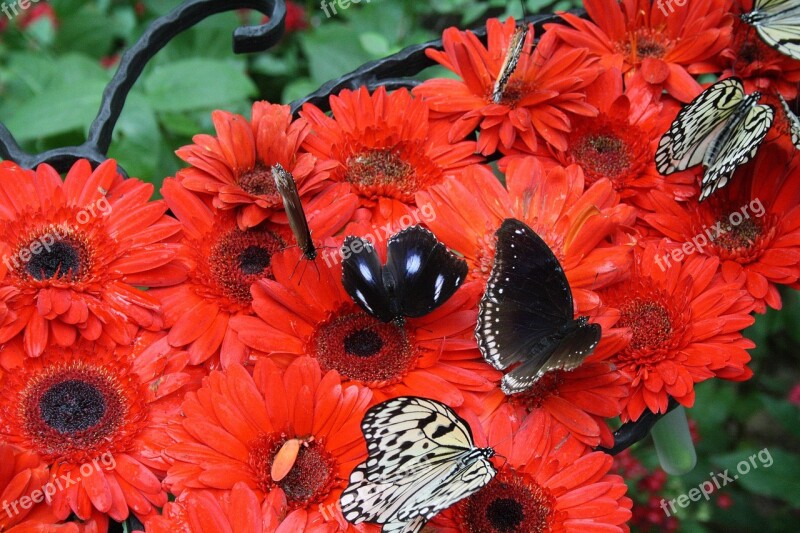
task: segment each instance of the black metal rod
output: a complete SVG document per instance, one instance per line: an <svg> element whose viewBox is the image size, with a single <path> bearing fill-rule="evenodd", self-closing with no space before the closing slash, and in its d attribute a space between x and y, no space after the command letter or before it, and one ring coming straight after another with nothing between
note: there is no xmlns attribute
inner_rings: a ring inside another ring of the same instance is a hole
<svg viewBox="0 0 800 533"><path fill-rule="evenodd" d="M660 414L655 414L648 410L646 410L637 421L623 424L619 429L614 432L614 443L613 447L609 448L598 447L597 449L613 455L620 453L634 444L642 440L648 436L652 428L666 413ZM669 412L676 408L679 404L675 399L670 398L667 410Z"/></svg>

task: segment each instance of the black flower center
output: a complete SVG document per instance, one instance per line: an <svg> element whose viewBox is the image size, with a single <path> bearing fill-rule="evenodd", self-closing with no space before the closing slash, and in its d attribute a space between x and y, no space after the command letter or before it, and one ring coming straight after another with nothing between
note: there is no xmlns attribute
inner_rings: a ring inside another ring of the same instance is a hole
<svg viewBox="0 0 800 533"><path fill-rule="evenodd" d="M270 264L271 258L271 254L263 248L258 246L250 246L241 252L239 259L239 265L242 272L247 275L258 274L262 273Z"/></svg>
<svg viewBox="0 0 800 533"><path fill-rule="evenodd" d="M58 241L43 248L37 253L32 254L31 258L27 263L26 268L28 273L37 280L53 279L53 277L64 278L62 277L74 278L79 274L80 268L80 253L71 243L63 241ZM34 251L33 246L30 251Z"/></svg>
<svg viewBox="0 0 800 533"><path fill-rule="evenodd" d="M257 163L253 169L242 174L238 179L239 186L246 192L255 196L263 196L270 199L277 198L278 194L276 185L270 169L261 163Z"/></svg>
<svg viewBox="0 0 800 533"><path fill-rule="evenodd" d="M488 505L486 509L486 517L493 526L496 531L505 532L513 532L517 527L525 518L522 505L514 499L510 498L497 498Z"/></svg>
<svg viewBox="0 0 800 533"><path fill-rule="evenodd" d="M364 329L354 331L346 336L344 340L344 348L347 353L361 357L369 357L374 355L379 352L383 345L381 338L375 331Z"/></svg>
<svg viewBox="0 0 800 533"><path fill-rule="evenodd" d="M89 383L77 380L69 380L55 384L41 396L39 403L42 420L51 427L62 434L70 434L88 429L95 426L103 417L106 411L106 403L102 393Z"/></svg>

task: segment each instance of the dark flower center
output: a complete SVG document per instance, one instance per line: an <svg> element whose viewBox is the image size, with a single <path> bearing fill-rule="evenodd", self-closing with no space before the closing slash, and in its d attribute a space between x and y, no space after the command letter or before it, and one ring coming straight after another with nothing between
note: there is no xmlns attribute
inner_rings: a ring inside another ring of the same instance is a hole
<svg viewBox="0 0 800 533"><path fill-rule="evenodd" d="M81 263L79 250L69 241L58 241L41 250L39 253L33 254L26 266L27 271L34 279L39 280L52 279L53 277L73 279L79 275Z"/></svg>
<svg viewBox="0 0 800 533"><path fill-rule="evenodd" d="M661 304L651 301L637 298L620 308L621 315L617 325L621 327L627 327L631 329L632 335L630 346L635 350L644 349L655 349L660 347L672 337L673 329L668 311Z"/></svg>
<svg viewBox="0 0 800 533"><path fill-rule="evenodd" d="M94 457L111 447L124 447L134 438L146 416L145 400L140 382L124 373L128 371L125 363L107 363L102 367L95 367L79 361L58 361L39 368L23 369L18 377L19 382L11 385L12 395L3 399L3 408L9 409L7 402L14 401L19 405L12 407L26 441L25 446L48 458L61 457L68 462L76 461L81 462L87 457Z"/></svg>
<svg viewBox="0 0 800 533"><path fill-rule="evenodd" d="M278 194L275 182L270 169L263 164L258 162L253 169L244 173L239 176L238 181L239 186L246 192L255 196L266 196L268 200L273 201L277 200Z"/></svg>
<svg viewBox="0 0 800 533"><path fill-rule="evenodd" d="M266 268L270 266L271 258L270 252L258 246L249 246L239 254L239 269L246 275L261 274Z"/></svg>
<svg viewBox="0 0 800 533"><path fill-rule="evenodd" d="M345 337L344 342L344 349L347 354L355 355L361 357L369 357L378 353L383 346L383 342L380 336L375 331L363 329L352 332Z"/></svg>
<svg viewBox="0 0 800 533"><path fill-rule="evenodd" d="M325 448L322 440L314 438L304 438L291 469L286 476L277 483L272 480L271 474L272 466L276 456L288 439L285 435L274 433L262 437L251 446L249 462L261 483L263 490L268 491L271 487L279 486L285 493L291 509L308 506L323 501L335 485L337 468L337 464L334 458Z"/></svg>
<svg viewBox="0 0 800 533"><path fill-rule="evenodd" d="M395 149L375 149L360 152L348 158L346 180L351 183L367 186L383 185L392 184L408 177L413 171L411 165L402 159Z"/></svg>
<svg viewBox="0 0 800 533"><path fill-rule="evenodd" d="M625 187L628 181L636 178L649 161L649 151L648 137L638 127L630 125L627 120L613 119L607 116L601 115L593 120L577 120L570 136L569 163L576 163L582 167L590 184L604 177L612 180L617 190Z"/></svg>
<svg viewBox="0 0 800 533"><path fill-rule="evenodd" d="M67 434L85 430L95 426L102 418L107 410L103 394L90 384L79 380L68 380L56 384L44 393L39 402L42 420L58 432Z"/></svg>
<svg viewBox="0 0 800 533"><path fill-rule="evenodd" d="M360 381L366 384L383 385L400 381L405 374L415 367L418 355L404 327L393 323L383 323L361 311L347 307L334 314L332 318L320 325L307 346L307 353L315 355L324 371L333 369L349 379Z"/></svg>
<svg viewBox="0 0 800 533"><path fill-rule="evenodd" d="M736 251L751 248L762 233L762 229L758 223L751 218L743 220L740 224L736 225L731 224L726 218L721 227L726 231L715 238L714 243L718 246L724 248L729 251Z"/></svg>
<svg viewBox="0 0 800 533"><path fill-rule="evenodd" d="M550 530L555 514L555 499L550 491L536 483L531 476L517 472L509 467L504 467L485 487L475 494L457 504L455 508L455 520L460 526L459 530L468 533L542 533Z"/></svg>
<svg viewBox="0 0 800 533"><path fill-rule="evenodd" d="M271 231L254 229L244 231L234 228L222 237L212 246L208 260L212 280L199 280L203 286L219 286L223 294L238 305L247 305L253 300L249 288L254 282L264 278L273 279L271 260L273 254L283 249L286 244L281 237Z"/></svg>
<svg viewBox="0 0 800 533"><path fill-rule="evenodd" d="M497 531L508 532L514 531L525 518L522 504L511 498L497 498L488 505L486 511L486 516L489 521Z"/></svg>

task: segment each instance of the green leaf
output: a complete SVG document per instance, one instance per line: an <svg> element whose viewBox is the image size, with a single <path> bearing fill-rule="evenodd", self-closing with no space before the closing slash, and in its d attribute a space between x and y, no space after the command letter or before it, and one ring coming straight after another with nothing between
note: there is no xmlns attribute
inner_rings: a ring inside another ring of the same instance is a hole
<svg viewBox="0 0 800 533"><path fill-rule="evenodd" d="M339 24L331 24L321 27L307 36L300 42L306 56L309 60L309 70L313 81L318 86L355 69L364 63L372 59L369 55L361 46L358 40L353 38L354 34L353 28ZM336 43L336 48L332 50L331 43Z"/></svg>
<svg viewBox="0 0 800 533"><path fill-rule="evenodd" d="M720 467L728 470L727 475L733 479L733 484L738 484L750 491L757 494L774 498L787 502L796 508L800 508L800 491L796 490L797 481L800 477L800 456L791 453L776 447L759 449L743 449L729 454L713 456L712 461ZM720 482L724 481L718 477Z"/></svg>
<svg viewBox="0 0 800 533"><path fill-rule="evenodd" d="M55 85L26 101L7 119L6 124L18 141L26 141L80 129L86 130L97 113L105 85L105 81L88 79L75 81L71 83Z"/></svg>
<svg viewBox="0 0 800 533"><path fill-rule="evenodd" d="M112 20L91 3L87 3L81 8L67 13L61 18L56 40L56 49L82 52L87 55L98 59L109 53L116 31Z"/></svg>
<svg viewBox="0 0 800 533"><path fill-rule="evenodd" d="M800 437L800 408L785 401L778 400L765 394L760 394L759 398L766 411L771 419L778 422L787 431L797 437Z"/></svg>
<svg viewBox="0 0 800 533"><path fill-rule="evenodd" d="M367 52L376 58L380 58L386 56L389 52L389 41L382 35L375 32L365 32L360 35L359 38L361 45Z"/></svg>
<svg viewBox="0 0 800 533"><path fill-rule="evenodd" d="M156 169L158 162L158 152L152 148L163 143L156 116L144 95L134 91L129 96L114 132L114 139L108 156L117 159L129 174L140 178L146 181L155 181L159 182L165 177L156 175Z"/></svg>
<svg viewBox="0 0 800 533"><path fill-rule="evenodd" d="M256 93L256 87L243 71L242 67L227 61L203 59L190 59L157 67L144 81L145 92L155 110L172 112L201 109L223 108L231 103L245 99Z"/></svg>

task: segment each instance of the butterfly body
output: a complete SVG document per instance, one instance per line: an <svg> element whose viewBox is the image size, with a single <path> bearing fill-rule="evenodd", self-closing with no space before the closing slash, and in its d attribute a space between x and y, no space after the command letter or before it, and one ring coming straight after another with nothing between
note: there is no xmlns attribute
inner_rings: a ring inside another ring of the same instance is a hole
<svg viewBox="0 0 800 533"><path fill-rule="evenodd" d="M491 100L493 104L500 104L509 81L515 70L523 50L526 36L529 28L524 24L516 28L511 38L503 64L502 64L495 83L493 89Z"/></svg>
<svg viewBox="0 0 800 533"><path fill-rule="evenodd" d="M272 174L278 191L282 198L289 223L298 245L306 259L313 261L317 258L317 250L312 239L310 230L295 181L292 175L279 164L272 166Z"/></svg>
<svg viewBox="0 0 800 533"><path fill-rule="evenodd" d="M368 458L354 469L340 499L343 515L351 523L371 522L383 524L382 532L413 533L420 531L427 521L440 511L478 491L494 477L496 470L489 460L496 454L492 448L479 448L474 445L469 425L450 408L435 400L408 396L388 400L371 408L362 420L362 429L367 442Z"/></svg>
<svg viewBox="0 0 800 533"><path fill-rule="evenodd" d="M782 53L796 60L800 60L800 0L755 0L753 11L741 15L741 19L746 23L754 27L760 38L768 45Z"/></svg>
<svg viewBox="0 0 800 533"><path fill-rule="evenodd" d="M412 226L397 233L389 239L386 265L382 265L372 244L358 237L348 236L343 245L342 279L344 288L357 304L374 317L384 322L394 321L402 323L405 317L419 317L428 314L451 297L466 278L467 270L466 262L450 253L444 245L437 240L431 232L419 226Z"/></svg>
<svg viewBox="0 0 800 533"><path fill-rule="evenodd" d="M704 167L700 200L704 199L718 189L726 185L737 167L753 158L771 126L775 113L771 106L758 104L760 96L757 92L745 96L742 82L737 78L727 78L712 85L679 112L669 129L661 138L655 157L656 167L661 174L666 175L700 164Z"/></svg>
<svg viewBox="0 0 800 533"><path fill-rule="evenodd" d="M499 370L512 369L503 376L501 388L507 395L525 391L546 373L553 370L569 370L577 367L594 350L601 336L601 326L588 323L588 317L574 317L572 294L562 267L546 243L523 222L507 218L496 232L497 240L494 264L480 306L475 336L484 359Z"/></svg>

